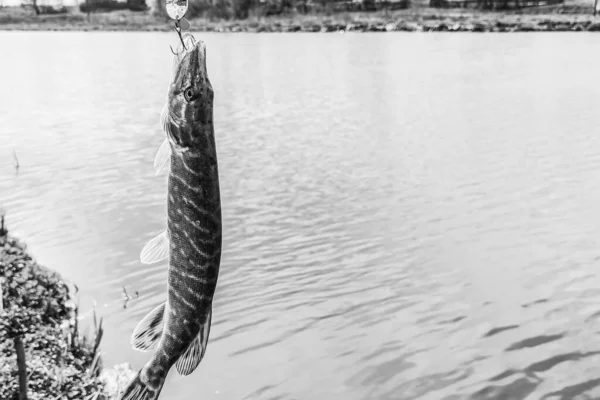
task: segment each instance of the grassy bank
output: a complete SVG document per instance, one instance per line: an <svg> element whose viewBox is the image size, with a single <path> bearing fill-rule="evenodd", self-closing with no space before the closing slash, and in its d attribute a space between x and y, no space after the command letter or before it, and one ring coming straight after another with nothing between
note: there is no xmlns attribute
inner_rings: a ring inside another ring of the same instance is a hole
<svg viewBox="0 0 600 400"><path fill-rule="evenodd" d="M107 400L113 397L131 376L131 371L123 366L102 373L102 366L99 349L102 333L101 320L95 320L95 329L91 339L81 336L79 330L77 306L73 291L58 274L41 266L27 253L25 245L5 232L0 232L0 270L2 310L0 314L0 392L3 400L16 400L22 398L23 386L27 387L27 399L58 399Z"/></svg>
<svg viewBox="0 0 600 400"><path fill-rule="evenodd" d="M483 11L475 9L434 9L418 3L406 10L367 12L346 12L330 14L295 14L266 17L251 17L241 20L191 19L192 31L227 32L343 32L444 31L495 32L536 31L600 31L600 18L592 17L593 1L583 1L577 0L554 6L534 7L509 11ZM88 16L74 9L65 14L36 16L31 10L17 7L0 8L0 30L17 30L138 31L169 31L173 29L172 21L154 16L149 12L134 12L126 11L92 14Z"/></svg>

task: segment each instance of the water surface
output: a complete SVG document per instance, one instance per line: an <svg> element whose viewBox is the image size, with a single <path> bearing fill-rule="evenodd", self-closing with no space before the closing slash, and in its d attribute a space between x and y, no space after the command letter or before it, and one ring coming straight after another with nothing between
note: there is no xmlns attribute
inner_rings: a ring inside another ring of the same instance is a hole
<svg viewBox="0 0 600 400"><path fill-rule="evenodd" d="M595 82L600 35L538 34L196 34L207 43L209 72L215 92L215 116L224 224L224 251L208 352L194 375L185 378L171 372L164 390L164 399L356 400L377 399L587 399L600 397L600 150L597 106L600 88ZM167 264L141 265L138 255L145 242L165 228L166 177L153 175L152 160L164 137L158 124L170 73L169 44L177 44L173 33L1 32L0 40L5 58L0 64L0 203L7 209L10 232L24 239L37 259L79 285L84 312L96 301L105 320L104 361L107 366L126 361L139 369L149 356L130 349L129 336L141 317L165 299ZM123 285L141 294L124 309L119 301ZM22 166L17 177L11 164L14 149Z"/></svg>

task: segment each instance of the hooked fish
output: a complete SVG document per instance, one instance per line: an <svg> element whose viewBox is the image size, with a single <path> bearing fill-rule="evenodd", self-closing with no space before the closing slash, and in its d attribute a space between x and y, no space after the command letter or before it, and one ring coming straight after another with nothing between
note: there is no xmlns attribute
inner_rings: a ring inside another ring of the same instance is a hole
<svg viewBox="0 0 600 400"><path fill-rule="evenodd" d="M205 354L211 326L212 302L216 288L220 264L222 239L221 205L213 121L213 90L207 74L205 45L186 32L174 59L172 77L165 106L161 116L162 126L167 136L156 156L154 165L158 173L169 159L167 230L148 242L141 253L141 262L148 264L169 258L167 301L151 311L135 328L132 337L133 348L142 351L154 351L152 357L141 369L122 394L121 400L153 400L158 399L168 373L174 364L181 375L189 375L196 369Z"/></svg>

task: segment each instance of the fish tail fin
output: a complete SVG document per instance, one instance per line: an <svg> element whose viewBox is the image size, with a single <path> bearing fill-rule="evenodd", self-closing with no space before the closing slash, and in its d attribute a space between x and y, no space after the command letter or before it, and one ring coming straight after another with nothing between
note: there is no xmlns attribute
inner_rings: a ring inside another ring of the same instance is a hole
<svg viewBox="0 0 600 400"><path fill-rule="evenodd" d="M160 393L164 384L164 378L162 379L157 387L151 387L143 382L140 377L141 371L139 371L133 379L124 390L118 400L157 400Z"/></svg>

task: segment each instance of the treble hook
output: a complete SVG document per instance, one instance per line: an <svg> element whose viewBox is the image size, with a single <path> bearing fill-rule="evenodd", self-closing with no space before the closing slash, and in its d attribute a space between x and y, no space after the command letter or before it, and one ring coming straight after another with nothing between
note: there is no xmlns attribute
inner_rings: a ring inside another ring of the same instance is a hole
<svg viewBox="0 0 600 400"><path fill-rule="evenodd" d="M181 33L181 28L179 22L179 20L175 20L175 30L177 33L179 37L184 50L187 50L183 39ZM170 45L171 52L175 55L179 55L179 53L177 53L173 50L171 46Z"/></svg>

